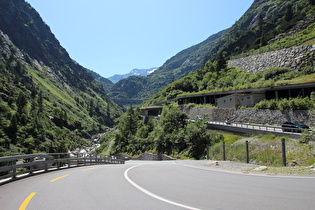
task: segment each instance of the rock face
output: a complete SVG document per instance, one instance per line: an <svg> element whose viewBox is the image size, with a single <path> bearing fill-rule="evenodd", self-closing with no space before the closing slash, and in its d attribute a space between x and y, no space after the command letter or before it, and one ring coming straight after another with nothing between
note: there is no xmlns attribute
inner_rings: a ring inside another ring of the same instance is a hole
<svg viewBox="0 0 315 210"><path fill-rule="evenodd" d="M310 126L315 126L315 112L307 110L287 110L283 111L277 110L261 110L239 109L222 109L200 108L183 108L183 112L184 110L192 119L197 115L203 115L207 117L211 121L221 121L223 122L229 117L233 122L244 123L262 124L269 125L281 125L285 121L299 121L304 123Z"/></svg>
<svg viewBox="0 0 315 210"><path fill-rule="evenodd" d="M228 64L230 66L236 66L244 71L254 73L265 70L272 67L283 67L288 68L292 70L298 70L305 65L307 65L310 60L314 60L315 52L315 45L301 45L301 46L290 48L286 48L257 55L254 55L242 58L229 61Z"/></svg>

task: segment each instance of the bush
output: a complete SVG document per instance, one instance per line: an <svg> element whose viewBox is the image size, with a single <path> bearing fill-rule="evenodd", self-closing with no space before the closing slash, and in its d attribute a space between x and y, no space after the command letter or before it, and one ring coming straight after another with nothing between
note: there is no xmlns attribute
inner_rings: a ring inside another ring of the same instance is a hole
<svg viewBox="0 0 315 210"><path fill-rule="evenodd" d="M315 135L312 131L304 130L302 134L302 136L299 140L300 143L307 144L311 141L315 141Z"/></svg>
<svg viewBox="0 0 315 210"><path fill-rule="evenodd" d="M279 101L278 106L279 110L289 110L290 109L289 100L287 99L282 99L284 100Z"/></svg>
<svg viewBox="0 0 315 210"><path fill-rule="evenodd" d="M268 100L264 99L266 100L261 101L254 106L255 109L268 109Z"/></svg>
<svg viewBox="0 0 315 210"><path fill-rule="evenodd" d="M224 140L225 143L229 145L230 144L232 144L236 141L242 138L243 137L232 134L223 134Z"/></svg>
<svg viewBox="0 0 315 210"><path fill-rule="evenodd" d="M279 109L278 106L277 100L270 100L268 104L268 109L271 110L275 110Z"/></svg>
<svg viewBox="0 0 315 210"><path fill-rule="evenodd" d="M184 107L187 108L193 108L197 105L193 103L187 103L189 104L184 104Z"/></svg>
<svg viewBox="0 0 315 210"><path fill-rule="evenodd" d="M309 97L304 97L306 98L297 98L283 99L277 100L273 99L269 100L264 100L258 103L253 107L256 109L261 109L280 110L312 110L315 108L314 101L315 103L314 99L310 99Z"/></svg>
<svg viewBox="0 0 315 210"><path fill-rule="evenodd" d="M278 78L276 77L280 75L288 72L291 71L290 69L278 67L273 67L264 71L264 75L263 76L265 80L272 79Z"/></svg>

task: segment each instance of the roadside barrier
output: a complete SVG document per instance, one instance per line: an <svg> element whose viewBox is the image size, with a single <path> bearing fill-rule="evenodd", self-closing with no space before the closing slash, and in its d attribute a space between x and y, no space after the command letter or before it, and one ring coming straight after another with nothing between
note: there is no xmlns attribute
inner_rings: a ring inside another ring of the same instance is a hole
<svg viewBox="0 0 315 210"><path fill-rule="evenodd" d="M224 122L219 122L209 121L205 123L209 124L226 125L228 125L234 127L250 129L260 130L264 131L279 132L283 132L282 128L280 127L269 126L259 125L245 124L237 123L233 123L227 124ZM294 132L293 130L292 132Z"/></svg>
<svg viewBox="0 0 315 210"><path fill-rule="evenodd" d="M284 132L282 127L269 126L263 125L246 124L238 123L232 123L226 124L228 123L224 122L206 121L206 125L207 124L209 128L214 129L221 130L225 130L230 132L241 133L249 135L254 134L273 134L277 136L287 136L291 138L298 139L302 136L301 130L297 128L285 128Z"/></svg>
<svg viewBox="0 0 315 210"><path fill-rule="evenodd" d="M0 157L0 181L3 179L8 178L12 180L15 180L21 177L32 175L35 173L45 172L73 167L101 164L124 164L126 160L101 157L71 157L69 153L49 153L47 154L39 154L21 155L4 157Z"/></svg>

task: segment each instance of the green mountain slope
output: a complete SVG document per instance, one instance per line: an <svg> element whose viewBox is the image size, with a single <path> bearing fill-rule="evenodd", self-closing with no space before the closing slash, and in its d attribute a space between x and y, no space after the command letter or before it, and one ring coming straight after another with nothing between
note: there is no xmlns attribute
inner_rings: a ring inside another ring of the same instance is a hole
<svg viewBox="0 0 315 210"><path fill-rule="evenodd" d="M147 77L130 77L126 79L120 81L114 85L110 92L110 96L114 99L127 99L136 99L140 100L147 99L153 94L159 91L163 87L172 82L180 78L201 67L203 62L204 57L215 42L225 31L220 32L211 36L207 39L199 44L186 49L180 52L168 60L159 68Z"/></svg>
<svg viewBox="0 0 315 210"><path fill-rule="evenodd" d="M12 1L0 0L0 118L0 156L5 155L38 152L65 152L88 145L92 134L103 131L114 124L114 119L121 114L122 109L108 97L103 88L86 69L71 59L65 49L60 45L58 41L36 11L24 0L16 0Z"/></svg>
<svg viewBox="0 0 315 210"><path fill-rule="evenodd" d="M205 59L205 61L216 59L218 52L224 51L227 58L232 55L236 55L263 47L273 40L277 35L281 35L289 30L301 20L305 20L309 17L314 16L313 0L288 0L284 1L278 0L273 1L271 0L255 0L251 6L243 16L230 28L223 35L210 49Z"/></svg>
<svg viewBox="0 0 315 210"><path fill-rule="evenodd" d="M114 83L110 80L101 76L95 72L90 70L88 70L90 73L94 78L96 80L101 84L106 92L109 92L114 85Z"/></svg>
<svg viewBox="0 0 315 210"><path fill-rule="evenodd" d="M227 60L232 58L257 54L281 48L288 48L305 44L310 45L315 43L315 10L314 1L310 0L292 0L284 1L256 0L244 15L215 42L204 59L204 64L201 68L185 77L172 83L150 98L145 104L148 105L167 100L172 99L179 95L241 89L298 83L298 81L314 81L314 53L309 53L305 63L297 71L281 68L272 68L256 74L245 72L240 69L233 67L227 67Z"/></svg>

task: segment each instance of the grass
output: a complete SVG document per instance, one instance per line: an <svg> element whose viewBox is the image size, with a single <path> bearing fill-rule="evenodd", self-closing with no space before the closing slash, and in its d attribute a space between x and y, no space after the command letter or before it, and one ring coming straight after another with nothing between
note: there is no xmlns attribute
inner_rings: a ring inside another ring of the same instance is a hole
<svg viewBox="0 0 315 210"><path fill-rule="evenodd" d="M240 86L229 87L223 88L217 88L217 89L198 91L200 92L187 93L187 92L179 94L178 97L182 96L193 95L209 94L212 93L228 91L239 90L243 89L260 88L274 86L281 86L285 85L298 84L315 82L315 73L312 74L304 75L302 75L297 77L290 80L284 79L280 79L276 81L270 80L260 81L262 80L257 81L253 83L248 83L245 88L245 86L240 87ZM213 106L208 107L205 105L200 105L200 107L197 106L193 104L187 104L189 105L184 105L189 108L194 107L201 108L218 108Z"/></svg>
<svg viewBox="0 0 315 210"><path fill-rule="evenodd" d="M281 175L315 175L315 171L309 170L312 169L304 166L296 166L294 167L269 167L265 170L261 171L259 171L259 173ZM257 172L255 169L256 168L250 168L252 169L247 169L243 171L258 173Z"/></svg>
<svg viewBox="0 0 315 210"><path fill-rule="evenodd" d="M298 32L292 36L288 36L280 40L273 43L260 48L256 50L252 50L248 52L238 55L232 58L232 59L236 59L248 56L255 55L276 50L280 50L280 49L293 47L301 45L310 45L315 44L315 33L314 26L315 28L315 23L311 24L307 28L302 31Z"/></svg>
<svg viewBox="0 0 315 210"><path fill-rule="evenodd" d="M72 97L68 94L65 93L65 91L58 91L59 89L59 87L58 87L53 84L52 84L48 81L47 81L39 76L38 74L31 70L32 71L29 71L34 79L48 90L49 90L49 92L57 98L61 100L68 105L74 108L75 106L76 108L75 103L76 103Z"/></svg>
<svg viewBox="0 0 315 210"><path fill-rule="evenodd" d="M44 87L43 90L47 90L49 91L49 95L53 95L49 97L49 101L45 100L45 102L51 110L50 111L58 104L59 106L63 108L67 111L67 115L70 116L68 120L73 119L77 121L81 121L83 126L85 126L90 129L93 125L93 119L88 115L89 114L84 112L85 109L80 109L77 104L74 98L69 94L72 94L68 91L64 91L54 84L48 79L46 79L40 75L44 73L33 69L28 69L28 71L31 76L38 85ZM86 93L86 98L90 98L91 97L87 94ZM86 119L82 122L81 119ZM98 97L97 93L95 95Z"/></svg>
<svg viewBox="0 0 315 210"><path fill-rule="evenodd" d="M303 45L314 45L315 43L315 38L310 40L309 40L303 43Z"/></svg>
<svg viewBox="0 0 315 210"><path fill-rule="evenodd" d="M303 75L294 79L290 80L289 83L290 84L295 84L306 83L315 82L315 74L312 74L308 75Z"/></svg>
<svg viewBox="0 0 315 210"><path fill-rule="evenodd" d="M282 137L277 137L273 135L263 135L253 136L249 138L241 137L229 134L224 134L225 141L226 145L226 160L241 162L246 162L246 151L245 142L248 141L249 143L249 159L251 164L261 165L265 165L269 167L282 167ZM285 137L286 156L286 160L289 166L292 162L296 162L298 167L304 167L312 165L315 163L315 142L310 142L306 144L299 143L299 140L295 140ZM222 142L211 147L210 146L209 155L212 159L218 160L222 160L223 155L223 151Z"/></svg>
<svg viewBox="0 0 315 210"><path fill-rule="evenodd" d="M225 143L229 145L230 145L237 141L238 140L242 139L242 137L237 135L224 133L225 134L222 134L224 138Z"/></svg>

